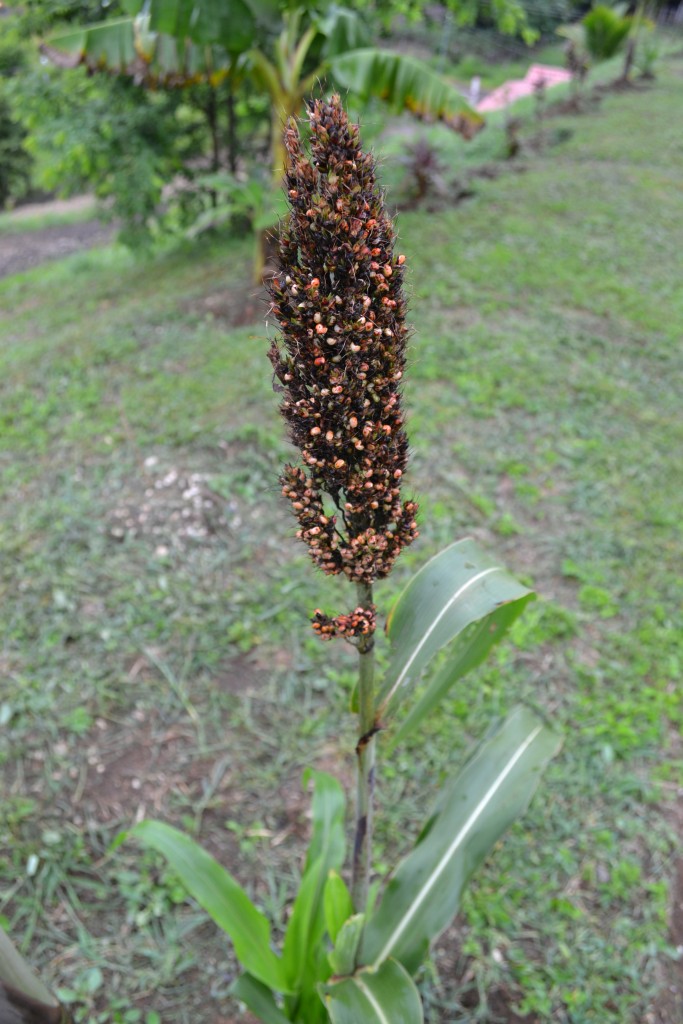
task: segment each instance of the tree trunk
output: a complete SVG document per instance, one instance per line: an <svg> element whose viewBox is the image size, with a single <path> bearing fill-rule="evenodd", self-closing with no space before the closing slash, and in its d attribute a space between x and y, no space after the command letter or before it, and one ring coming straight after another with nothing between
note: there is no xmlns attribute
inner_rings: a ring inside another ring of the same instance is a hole
<svg viewBox="0 0 683 1024"><path fill-rule="evenodd" d="M282 97L278 102L273 104L271 127L270 154L271 182L273 190L282 189L286 164L286 153L283 135L285 126L289 117L295 116L302 101L301 97L297 94ZM276 225L258 230L256 238L256 249L254 261L254 282L259 283L270 276L277 248L277 238Z"/></svg>
<svg viewBox="0 0 683 1024"><path fill-rule="evenodd" d="M227 135L228 165L230 170L233 175L236 173L238 160L237 129L234 90L232 81L228 79L228 93L226 105L227 115Z"/></svg>
<svg viewBox="0 0 683 1024"><path fill-rule="evenodd" d="M636 41L635 34L632 34L628 40L623 69L620 81L625 84L629 83L634 62L636 50Z"/></svg>

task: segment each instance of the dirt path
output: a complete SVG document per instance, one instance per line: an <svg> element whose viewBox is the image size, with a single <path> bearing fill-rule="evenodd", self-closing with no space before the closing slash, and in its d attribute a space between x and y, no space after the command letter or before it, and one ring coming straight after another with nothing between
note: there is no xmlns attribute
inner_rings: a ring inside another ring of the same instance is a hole
<svg viewBox="0 0 683 1024"><path fill-rule="evenodd" d="M111 240L115 233L115 227L93 221L73 224L58 225L12 234L0 234L0 278L29 269L46 261L63 257L73 252L104 244Z"/></svg>

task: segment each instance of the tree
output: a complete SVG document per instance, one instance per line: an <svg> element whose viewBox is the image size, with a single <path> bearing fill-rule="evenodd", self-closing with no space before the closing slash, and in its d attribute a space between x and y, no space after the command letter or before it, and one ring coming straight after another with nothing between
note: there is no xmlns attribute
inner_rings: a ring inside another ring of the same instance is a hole
<svg viewBox="0 0 683 1024"><path fill-rule="evenodd" d="M53 37L41 49L52 60L65 68L85 64L90 70L126 75L154 90L181 87L202 82L214 89L227 81L234 92L247 82L268 98L270 114L270 170L272 186L280 186L284 164L282 128L287 118L300 113L305 99L319 86L331 83L365 101L374 96L385 100L392 108L441 119L468 138L483 126L483 119L468 107L459 90L415 58L364 44L371 35L366 17L351 8L330 5L327 0L287 6L276 0L226 0L218 6L210 0L146 0L120 0L128 16L65 32ZM507 30L520 28L520 8L516 0L496 0L493 6L499 21ZM461 0L457 5L464 16L479 5L471 0Z"/></svg>
<svg viewBox="0 0 683 1024"><path fill-rule="evenodd" d="M14 86L17 79L24 71L28 62L27 52L14 26L9 26L3 33L0 43L0 210L8 203L21 197L29 189L31 173L31 158L25 147L26 129L19 121L13 108L12 99L15 92Z"/></svg>

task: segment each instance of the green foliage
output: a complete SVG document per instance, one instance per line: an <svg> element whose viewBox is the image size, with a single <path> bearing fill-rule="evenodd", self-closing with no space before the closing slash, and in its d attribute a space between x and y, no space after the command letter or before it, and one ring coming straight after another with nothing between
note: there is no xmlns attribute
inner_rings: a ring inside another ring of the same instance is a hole
<svg viewBox="0 0 683 1024"><path fill-rule="evenodd" d="M16 79L26 71L29 62L27 45L21 39L14 19L4 18L5 23L0 40L0 210L10 201L21 198L28 190L31 178L31 158L25 146L27 131L17 118L14 105L20 91Z"/></svg>
<svg viewBox="0 0 683 1024"><path fill-rule="evenodd" d="M21 111L29 132L27 144L35 160L35 180L44 188L69 195L93 187L109 217L122 220L122 239L134 245L149 239L164 220L172 226L183 226L196 200L182 192L166 214L160 206L165 186L185 168L187 160L203 143L200 119L178 94L148 92L125 78L90 78L80 69L70 71L42 70L22 79Z"/></svg>
<svg viewBox="0 0 683 1024"><path fill-rule="evenodd" d="M232 990L265 1024L280 1024L284 1021L317 1024L328 1020L321 997L333 1024L351 1024L365 1008L364 1019L419 1024L423 1019L419 996L409 976L418 970L432 942L457 913L463 887L514 819L524 810L539 780L541 770L559 747L558 739L528 709L517 709L477 750L461 773L443 789L412 853L398 867L377 910L368 917L353 915L350 896L337 871L344 861L344 796L338 781L323 772L307 773L313 780L313 829L303 873L284 937L281 960L271 952L269 924L230 875L192 839L160 822L144 821L130 833L145 846L161 852L189 892L231 938L244 972Z"/></svg>
<svg viewBox="0 0 683 1024"><path fill-rule="evenodd" d="M584 16L582 23L585 33L585 40L586 48L591 59L597 62L608 60L617 54L621 50L632 27L632 18L619 14L614 8L599 4Z"/></svg>
<svg viewBox="0 0 683 1024"><path fill-rule="evenodd" d="M58 25L87 22L122 15L127 5L127 0L27 0L21 6L21 26L23 34L30 36L43 34Z"/></svg>
<svg viewBox="0 0 683 1024"><path fill-rule="evenodd" d="M501 639L533 595L491 559L469 538L450 546L425 565L411 580L392 609L387 622L387 633L391 642L391 660L379 691L378 710L383 720L413 692L424 669L443 646L449 645L449 657L399 730L397 740L414 732L422 720L437 704L457 681L483 661L493 645Z"/></svg>
<svg viewBox="0 0 683 1024"><path fill-rule="evenodd" d="M397 961L389 959L373 970L360 970L349 977L336 980L322 989L331 1024L357 1024L362 1021L366 1024L422 1024L424 1018L419 994L409 974Z"/></svg>
<svg viewBox="0 0 683 1024"><path fill-rule="evenodd" d="M422 62L408 56L360 46L367 38L353 9L310 5L291 7L264 21L259 5L235 0L218 15L214 4L166 2L151 4L134 17L115 19L52 36L44 51L59 63L83 64L92 70L133 76L149 86L175 88L202 82L214 88L227 80L231 91L251 85L268 98L270 122L270 184L279 187L284 169L282 125L290 116L299 116L305 97L328 78L357 93L362 101L378 95L397 109L442 118L463 134L471 135L482 125L482 119L469 109L460 91ZM138 208L131 209L129 197L118 205L134 232L150 220L155 202L156 167L147 166L139 177L145 184ZM200 216L198 231L232 217L241 198L233 187L228 203ZM213 171L221 169L215 116L209 118L214 148ZM253 221L270 227L277 215L267 210ZM258 277L266 254L262 251L255 270ZM115 194L127 195L125 180ZM515 5L506 1L499 6L507 12ZM132 12L141 6L132 0Z"/></svg>
<svg viewBox="0 0 683 1024"><path fill-rule="evenodd" d="M540 2L536 0L521 0L521 6L523 7L528 25L542 36L547 36L552 34L558 26L569 21L575 14L575 6L571 0L544 0Z"/></svg>
<svg viewBox="0 0 683 1024"><path fill-rule="evenodd" d="M270 928L266 919L254 906L244 891L226 870L189 837L164 823L149 820L141 823L130 833L147 847L155 850L162 854L190 893L212 918L231 938L241 962L253 976L279 991L287 991L287 984L281 963L270 950Z"/></svg>
<svg viewBox="0 0 683 1024"><path fill-rule="evenodd" d="M245 227L250 231L274 228L285 211L285 203L281 188L274 191L269 177L261 181L255 176L243 181L226 172L201 175L195 179L194 185L203 208L194 219L187 236L193 238L205 232L226 225Z"/></svg>
<svg viewBox="0 0 683 1024"><path fill-rule="evenodd" d="M524 811L546 764L558 751L561 742L529 709L518 708L478 748L459 775L448 782L437 798L435 809L420 833L415 848L394 872L379 907L368 919L360 951L360 963L378 967L390 957L396 958L413 975L426 957L429 947L457 913L463 889L469 878L483 862L507 827Z"/></svg>
<svg viewBox="0 0 683 1024"><path fill-rule="evenodd" d="M10 201L18 199L28 191L31 174L31 158L25 147L27 131L13 118L9 101L0 92L0 210Z"/></svg>

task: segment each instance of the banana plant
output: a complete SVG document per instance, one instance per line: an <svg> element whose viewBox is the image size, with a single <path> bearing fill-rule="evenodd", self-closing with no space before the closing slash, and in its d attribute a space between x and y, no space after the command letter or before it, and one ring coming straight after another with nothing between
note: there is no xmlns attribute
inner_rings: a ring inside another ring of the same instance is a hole
<svg viewBox="0 0 683 1024"><path fill-rule="evenodd" d="M610 59L623 49L639 18L635 19L627 15L628 3L612 5L597 4L578 22L558 28L557 33L568 40L570 63L574 65L571 69L576 76L583 68L583 78L587 74L589 67Z"/></svg>
<svg viewBox="0 0 683 1024"><path fill-rule="evenodd" d="M276 0L228 0L220 5L201 0L126 0L129 16L56 34L43 44L42 53L61 67L87 66L90 70L127 75L152 88L173 88L207 82L214 87L229 78L235 87L247 80L268 97L270 112L270 175L273 186L280 189L286 164L281 130L289 117L299 115L309 94L329 82L350 92L362 102L377 96L395 109L440 119L469 139L484 125L482 117L470 108L456 86L413 57L365 45L369 31L352 9L320 5L279 6ZM259 278L267 252L261 244L255 272ZM277 221L273 210L271 225Z"/></svg>
<svg viewBox="0 0 683 1024"><path fill-rule="evenodd" d="M233 877L194 840L160 821L141 822L129 835L164 856L191 895L229 936L242 971L232 993L266 1024L423 1024L423 1010L415 978L433 943L457 914L464 886L529 803L546 763L559 750L559 738L536 711L521 705L493 727L461 767L450 772L412 849L390 876L377 907L369 897L373 866L373 824L378 736L393 731L392 744L418 738L422 722L498 642L534 595L469 538L456 542L426 563L403 588L386 621L390 656L384 678L377 677L374 654L377 615L373 599L373 581L388 575L402 550L417 538L416 502L400 497L408 454L400 387L405 363L404 254L395 254L393 229L376 182L373 158L361 150L359 135L336 97L310 107L310 156L294 121L289 122L284 138L289 215L280 232L280 268L271 286L272 310L282 333L268 353L283 396L281 410L303 465L286 465L280 481L314 563L327 574L344 576L357 588L354 610L332 616L317 608L310 623L323 640L341 637L358 651L358 682L351 709L357 713L357 792L353 814L347 816L342 786L326 772L307 771L304 781L313 787L311 840L279 949L275 949L270 922ZM347 859L346 828L353 836ZM439 671L429 674L436 657Z"/></svg>

